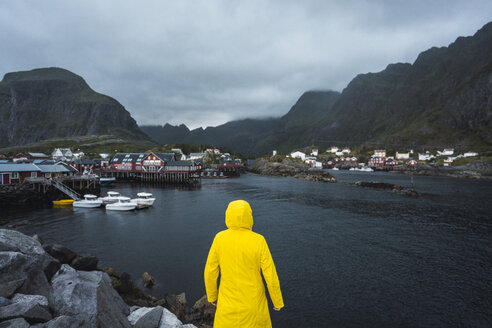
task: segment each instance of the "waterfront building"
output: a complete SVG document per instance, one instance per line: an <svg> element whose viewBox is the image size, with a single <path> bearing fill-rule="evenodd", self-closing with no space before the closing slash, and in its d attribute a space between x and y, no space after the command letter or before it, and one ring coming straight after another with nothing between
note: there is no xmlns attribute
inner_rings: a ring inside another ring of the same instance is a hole
<svg viewBox="0 0 492 328"><path fill-rule="evenodd" d="M375 167L382 167L385 165L386 161L386 157L378 157L374 156L369 159L368 166Z"/></svg>
<svg viewBox="0 0 492 328"><path fill-rule="evenodd" d="M382 157L380 158L386 157L386 150L374 150L373 158L374 157Z"/></svg>
<svg viewBox="0 0 492 328"><path fill-rule="evenodd" d="M42 153L37 153L30 152L26 153L20 153L14 156L13 158L13 162L24 162L31 163L35 161L36 160L48 160L49 158L46 154Z"/></svg>
<svg viewBox="0 0 492 328"><path fill-rule="evenodd" d="M0 164L0 184L12 184L21 183L27 178L37 178L42 176L40 168L34 164L30 163L10 163L6 164Z"/></svg>
<svg viewBox="0 0 492 328"><path fill-rule="evenodd" d="M407 161L406 164L408 166L415 166L417 165L417 161L412 159L412 160Z"/></svg>
<svg viewBox="0 0 492 328"><path fill-rule="evenodd" d="M318 156L318 149L312 149L311 153L309 154L313 156Z"/></svg>
<svg viewBox="0 0 492 328"><path fill-rule="evenodd" d="M302 160L303 161L305 160L306 154L302 152L298 151L294 151L296 152L293 152L289 155L293 158L298 158Z"/></svg>
<svg viewBox="0 0 492 328"><path fill-rule="evenodd" d="M400 159L404 160L405 159L409 159L410 157L410 153L408 152L396 152L396 156L395 154L396 159Z"/></svg>

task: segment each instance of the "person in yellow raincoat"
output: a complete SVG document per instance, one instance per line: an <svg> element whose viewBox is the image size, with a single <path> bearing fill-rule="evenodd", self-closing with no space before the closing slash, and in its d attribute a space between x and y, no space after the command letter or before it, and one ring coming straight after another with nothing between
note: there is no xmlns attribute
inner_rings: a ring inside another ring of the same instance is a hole
<svg viewBox="0 0 492 328"><path fill-rule="evenodd" d="M273 260L266 241L263 236L252 231L253 219L251 207L246 201L237 200L230 203L226 211L225 223L228 229L220 232L216 235L209 252L204 272L205 285L208 301L217 306L214 322L214 328L261 327L272 327L263 281L261 275L262 271L268 287L269 293L275 310L279 311L284 306L279 281ZM220 286L217 292L217 280L220 272Z"/></svg>

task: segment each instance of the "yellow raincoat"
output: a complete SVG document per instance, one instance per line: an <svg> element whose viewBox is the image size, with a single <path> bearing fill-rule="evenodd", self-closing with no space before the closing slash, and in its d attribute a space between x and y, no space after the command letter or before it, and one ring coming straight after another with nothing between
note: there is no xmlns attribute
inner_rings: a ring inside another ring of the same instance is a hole
<svg viewBox="0 0 492 328"><path fill-rule="evenodd" d="M274 307L280 308L284 306L277 274L274 263L267 244L263 236L252 231L253 221L251 206L245 201L238 200L230 203L227 209L225 222L228 229L220 232L216 236L210 249L204 273L206 292L209 303L217 301L217 309L214 322L214 328L259 327L271 327L271 321L263 282L260 271L263 273ZM217 292L217 279L220 271L220 288Z"/></svg>

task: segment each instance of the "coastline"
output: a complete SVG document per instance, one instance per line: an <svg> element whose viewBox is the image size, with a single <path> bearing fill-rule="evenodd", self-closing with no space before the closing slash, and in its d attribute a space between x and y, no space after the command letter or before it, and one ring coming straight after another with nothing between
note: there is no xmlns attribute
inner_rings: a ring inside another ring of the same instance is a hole
<svg viewBox="0 0 492 328"><path fill-rule="evenodd" d="M4 264L0 270L0 324L19 326L38 324L42 327L94 326L101 327L141 327L212 328L215 308L209 304L205 295L192 306L188 307L185 292L178 295L168 294L159 299L144 292L132 279L128 273L118 271L112 267L98 268L98 257L87 254L78 254L59 244L47 245L37 235L30 237L13 229L0 229L0 259ZM142 280L153 278L145 271L142 275Z"/></svg>
<svg viewBox="0 0 492 328"><path fill-rule="evenodd" d="M301 179L312 181L334 183L338 181L329 173L321 169L312 168L305 165L304 163L290 159L284 159L280 162L274 162L260 158L250 167L247 170L251 172L263 175L287 177L291 177Z"/></svg>

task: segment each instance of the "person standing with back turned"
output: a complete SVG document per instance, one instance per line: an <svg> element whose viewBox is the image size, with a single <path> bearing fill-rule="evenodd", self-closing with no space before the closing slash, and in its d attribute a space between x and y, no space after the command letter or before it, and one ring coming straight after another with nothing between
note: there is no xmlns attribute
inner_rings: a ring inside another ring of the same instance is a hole
<svg viewBox="0 0 492 328"><path fill-rule="evenodd" d="M261 275L262 271L268 287L269 293L275 310L279 311L284 306L278 278L274 263L267 244L263 236L252 231L253 219L251 207L246 201L237 200L230 203L226 211L225 223L228 229L220 232L216 235L209 252L204 272L205 284L208 301L217 307L214 322L214 328L259 327L272 327L263 281ZM220 284L219 291L217 291L217 279L220 271Z"/></svg>

